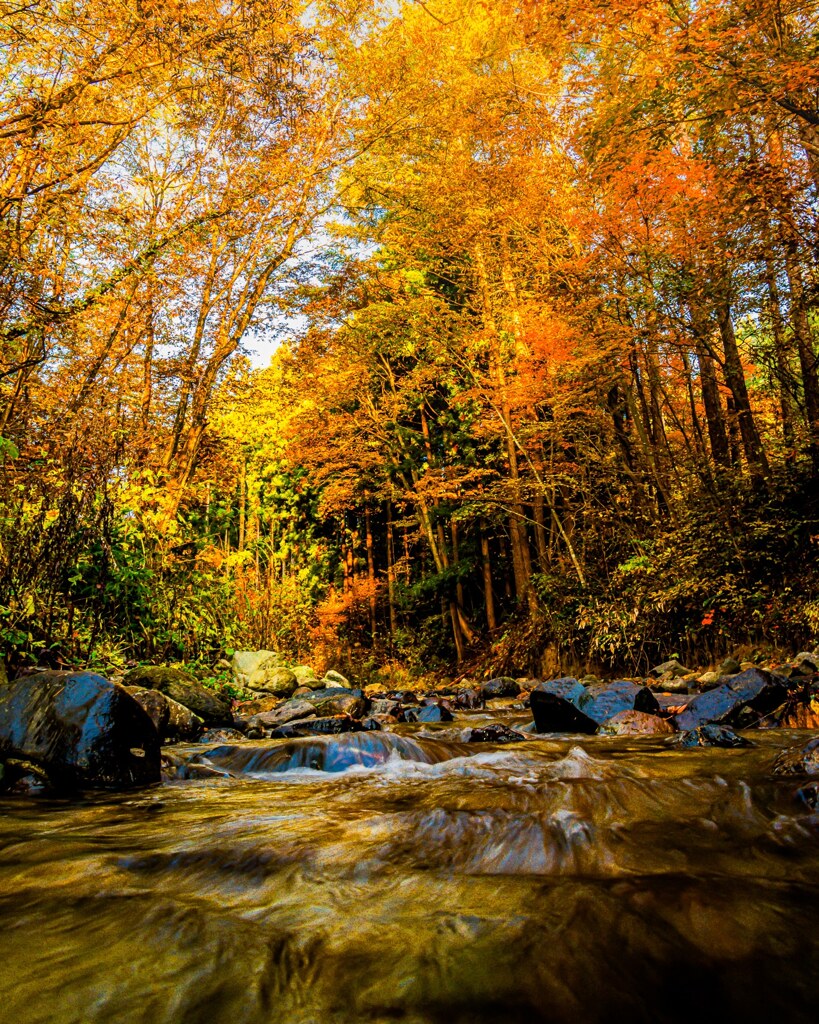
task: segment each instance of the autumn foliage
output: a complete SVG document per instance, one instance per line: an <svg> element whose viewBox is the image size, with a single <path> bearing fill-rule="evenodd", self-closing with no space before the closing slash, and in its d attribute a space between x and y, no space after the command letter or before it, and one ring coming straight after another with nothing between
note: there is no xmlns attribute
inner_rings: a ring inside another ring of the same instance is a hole
<svg viewBox="0 0 819 1024"><path fill-rule="evenodd" d="M0 631L10 658L71 663L142 657L210 659L240 643L363 662L391 657L417 664L543 671L563 659L637 665L672 649L706 661L737 643L797 645L819 630L816 568L819 453L816 260L819 189L819 21L812 6L791 2L490 2L472 0L122 4L4 3L0 105ZM278 344L271 366L254 370L247 353Z"/></svg>

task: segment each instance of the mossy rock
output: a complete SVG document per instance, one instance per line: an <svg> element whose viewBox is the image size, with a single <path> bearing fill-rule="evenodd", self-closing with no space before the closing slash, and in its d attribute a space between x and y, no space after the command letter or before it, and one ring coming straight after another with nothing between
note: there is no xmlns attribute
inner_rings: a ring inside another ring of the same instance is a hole
<svg viewBox="0 0 819 1024"><path fill-rule="evenodd" d="M188 709L201 718L206 726L231 725L233 721L230 698L223 694L206 688L188 673L181 669L159 666L141 666L128 672L124 680L125 686L136 686L159 691Z"/></svg>

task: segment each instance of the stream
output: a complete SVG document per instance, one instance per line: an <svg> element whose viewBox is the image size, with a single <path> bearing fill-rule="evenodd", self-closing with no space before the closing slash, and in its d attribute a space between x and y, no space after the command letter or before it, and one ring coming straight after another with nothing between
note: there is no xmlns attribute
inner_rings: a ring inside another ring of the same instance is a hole
<svg viewBox="0 0 819 1024"><path fill-rule="evenodd" d="M458 743L456 730L401 726L395 732L173 748L227 774L122 794L93 794L74 801L19 797L0 800L0 1020L5 1024L321 1024L679 1021L694 1019L816 1021L819 968L819 816L794 796L801 780L770 774L776 753L815 734L774 730L749 734L756 746L744 749L675 749L667 738L539 737L508 746ZM474 725L488 717L463 715Z"/></svg>

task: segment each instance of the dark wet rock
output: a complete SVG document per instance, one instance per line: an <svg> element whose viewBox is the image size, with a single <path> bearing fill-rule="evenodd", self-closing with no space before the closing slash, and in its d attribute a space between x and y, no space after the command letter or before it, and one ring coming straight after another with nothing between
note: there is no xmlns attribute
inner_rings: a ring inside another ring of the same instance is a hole
<svg viewBox="0 0 819 1024"><path fill-rule="evenodd" d="M124 687L114 684L94 673L44 672L16 680L4 688L0 700L0 758L14 757L31 761L44 769L52 783L58 788L97 787L118 789L155 783L160 779L160 738L149 716Z"/></svg>
<svg viewBox="0 0 819 1024"><path fill-rule="evenodd" d="M397 690L395 691L391 691L385 695L387 700L388 699L396 701L403 705L412 704L410 705L415 705L419 703L419 698L413 691L407 690Z"/></svg>
<svg viewBox="0 0 819 1024"><path fill-rule="evenodd" d="M819 737L814 737L808 743L781 751L773 763L772 772L776 775L819 775Z"/></svg>
<svg viewBox="0 0 819 1024"><path fill-rule="evenodd" d="M525 742L526 738L519 732L501 723L494 723L489 725L469 730L467 742L474 743L490 743L505 744L521 742Z"/></svg>
<svg viewBox="0 0 819 1024"><path fill-rule="evenodd" d="M341 690L337 688L321 691L317 691L301 699L300 703L310 704L315 714L321 717L330 717L338 715L348 715L354 718L360 718L367 714L369 707L369 701L359 693L355 694L349 690Z"/></svg>
<svg viewBox="0 0 819 1024"><path fill-rule="evenodd" d="M675 745L684 748L706 747L727 748L738 748L754 746L751 741L725 726L708 724L681 733L675 740Z"/></svg>
<svg viewBox="0 0 819 1024"><path fill-rule="evenodd" d="M248 723L248 729L273 729L291 722L317 716L317 710L315 705L308 701L298 699L289 701L275 709L252 716Z"/></svg>
<svg viewBox="0 0 819 1024"><path fill-rule="evenodd" d="M125 677L125 685L157 690L186 707L202 719L206 726L232 725L231 699L225 695L205 687L183 670L159 666L143 666L131 670Z"/></svg>
<svg viewBox="0 0 819 1024"><path fill-rule="evenodd" d="M368 730L374 730L376 726L381 729L394 725L399 723L400 719L394 715L384 714L374 714L362 719L362 726Z"/></svg>
<svg viewBox="0 0 819 1024"><path fill-rule="evenodd" d="M372 699L370 709L372 715L386 715L398 717L402 709L402 705L396 701L385 699Z"/></svg>
<svg viewBox="0 0 819 1024"><path fill-rule="evenodd" d="M575 679L569 677L542 683L531 692L530 699L534 719L538 732L572 732L593 733L601 725L620 711L635 710L655 715L660 709L654 696L648 688L624 680L608 683L596 683L585 687Z"/></svg>
<svg viewBox="0 0 819 1024"><path fill-rule="evenodd" d="M269 734L271 738L289 738L314 735L332 735L362 730L361 722L347 715L317 718L288 723L273 730Z"/></svg>
<svg viewBox="0 0 819 1024"><path fill-rule="evenodd" d="M484 682L481 687L481 695L485 701L495 699L502 698L517 697L521 690L521 686L516 680L509 677L499 677Z"/></svg>
<svg viewBox="0 0 819 1024"><path fill-rule="evenodd" d="M447 722L453 720L453 715L443 703L435 703L424 706L416 712L416 722L427 723Z"/></svg>
<svg viewBox="0 0 819 1024"><path fill-rule="evenodd" d="M607 683L593 684L585 688L584 694L578 701L579 709L599 726L620 712L632 710L654 715L659 711L659 705L652 692L646 687L624 680Z"/></svg>
<svg viewBox="0 0 819 1024"><path fill-rule="evenodd" d="M819 806L819 782L812 782L801 787L797 790L795 795L797 800L804 804L810 809L815 811Z"/></svg>
<svg viewBox="0 0 819 1024"><path fill-rule="evenodd" d="M720 675L729 676L737 675L742 671L742 667L739 661L731 657L726 657L718 668L717 670Z"/></svg>
<svg viewBox="0 0 819 1024"><path fill-rule="evenodd" d="M227 728L206 730L199 738L199 743L227 743L240 742L246 738L238 729Z"/></svg>
<svg viewBox="0 0 819 1024"><path fill-rule="evenodd" d="M672 678L676 678L692 674L691 670L687 668L676 659L672 659L655 666L649 670L649 675L658 679L663 676L668 676Z"/></svg>
<svg viewBox="0 0 819 1024"><path fill-rule="evenodd" d="M570 732L591 733L596 730L598 724L580 710L578 702L586 696L586 688L577 680L571 677L542 682L530 693L530 704L537 732Z"/></svg>
<svg viewBox="0 0 819 1024"><path fill-rule="evenodd" d="M772 711L783 702L787 692L783 679L761 669L751 668L733 677L730 681L696 697L688 703L684 711L676 716L675 723L680 732L689 731L710 723L735 724L744 708L749 708L756 713L755 718Z"/></svg>
<svg viewBox="0 0 819 1024"><path fill-rule="evenodd" d="M484 705L484 701L480 692L476 689L467 689L455 693L451 698L451 702L455 708L463 710L481 709Z"/></svg>
<svg viewBox="0 0 819 1024"><path fill-rule="evenodd" d="M155 726L162 740L172 742L198 739L205 725L202 720L187 708L158 691L139 687L126 687L132 696L148 714Z"/></svg>
<svg viewBox="0 0 819 1024"><path fill-rule="evenodd" d="M645 736L670 734L675 731L673 727L667 720L655 715L633 710L625 710L617 713L599 727L598 733L602 735L621 736Z"/></svg>
<svg viewBox="0 0 819 1024"><path fill-rule="evenodd" d="M34 762L9 757L4 764L0 764L0 792L26 796L31 796L49 793L52 788L50 780L45 770Z"/></svg>

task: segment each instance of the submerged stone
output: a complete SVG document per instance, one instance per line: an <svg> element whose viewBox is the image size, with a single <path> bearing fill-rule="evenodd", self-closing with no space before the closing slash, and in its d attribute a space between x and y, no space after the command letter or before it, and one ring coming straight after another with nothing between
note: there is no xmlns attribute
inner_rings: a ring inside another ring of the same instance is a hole
<svg viewBox="0 0 819 1024"><path fill-rule="evenodd" d="M685 748L705 747L726 748L732 748L749 747L753 745L748 739L741 736L728 727L718 725L708 724L682 733L676 740L676 745Z"/></svg>
<svg viewBox="0 0 819 1024"><path fill-rule="evenodd" d="M780 752L773 764L772 771L774 775L791 775L795 774L814 775L819 775L819 737L815 737L806 744L801 746L796 746Z"/></svg>
<svg viewBox="0 0 819 1024"><path fill-rule="evenodd" d="M72 788L86 786L118 789L155 783L160 780L160 739L151 718L126 689L93 673L43 672L13 681L4 689L0 701L0 754L31 761L44 768L54 786Z"/></svg>

